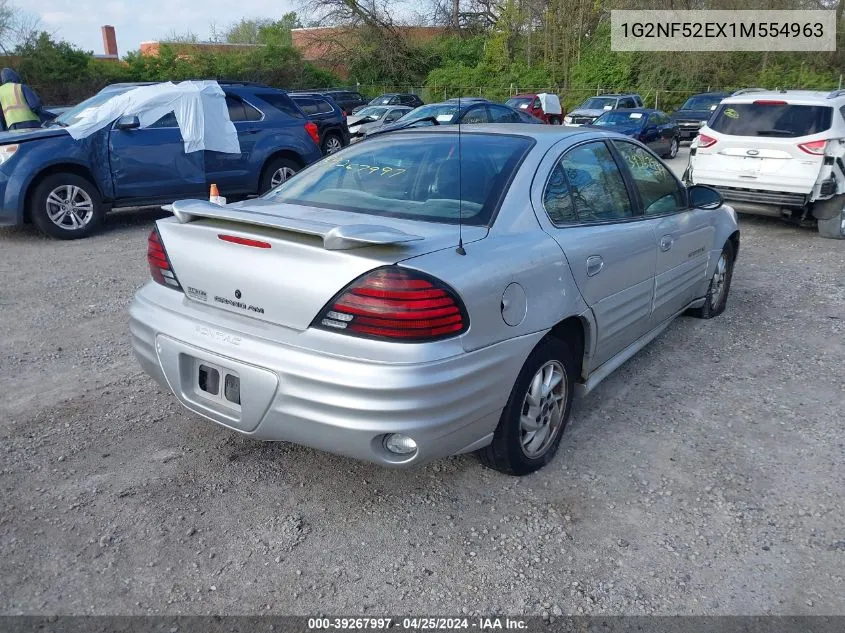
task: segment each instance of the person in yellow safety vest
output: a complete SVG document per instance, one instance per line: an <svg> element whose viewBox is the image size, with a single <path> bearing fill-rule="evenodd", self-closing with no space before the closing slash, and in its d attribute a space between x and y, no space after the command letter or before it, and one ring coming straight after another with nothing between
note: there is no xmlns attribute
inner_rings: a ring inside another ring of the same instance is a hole
<svg viewBox="0 0 845 633"><path fill-rule="evenodd" d="M40 115L42 108L41 100L33 90L27 85L22 83L18 74L10 68L3 68L0 72L0 106L6 129L10 130L41 127L42 121Z"/></svg>

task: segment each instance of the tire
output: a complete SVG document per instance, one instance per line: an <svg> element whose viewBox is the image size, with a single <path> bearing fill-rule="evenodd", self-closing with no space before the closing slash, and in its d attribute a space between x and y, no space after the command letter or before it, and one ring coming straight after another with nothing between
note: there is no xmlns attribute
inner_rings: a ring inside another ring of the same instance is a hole
<svg viewBox="0 0 845 633"><path fill-rule="evenodd" d="M343 148L343 142L340 136L334 133L330 133L325 136L321 145L321 149L324 155L328 155L336 152Z"/></svg>
<svg viewBox="0 0 845 633"><path fill-rule="evenodd" d="M845 239L845 232L843 232L841 214L834 217L826 219L817 219L817 226L819 235L826 238L839 239Z"/></svg>
<svg viewBox="0 0 845 633"><path fill-rule="evenodd" d="M95 232L103 222L105 210L100 193L96 186L87 179L75 174L65 172L48 175L35 187L29 199L29 215L36 228L42 233L53 238L66 240L84 238Z"/></svg>
<svg viewBox="0 0 845 633"><path fill-rule="evenodd" d="M301 169L301 165L294 161L288 158L277 158L270 161L264 168L259 186L259 195L261 195L285 181Z"/></svg>
<svg viewBox="0 0 845 633"><path fill-rule="evenodd" d="M522 476L540 469L552 460L557 451L570 414L573 399L574 379L578 365L567 343L552 337L545 337L533 350L522 367L496 429L492 443L478 452L479 460L487 467L509 475ZM538 405L532 405L529 400L533 388L535 394L544 392L542 383L534 384L537 376L545 377L547 371L551 371L551 377L557 376L560 380ZM540 429L549 429L536 445L536 453L530 454L531 443L537 441L539 430L533 432L523 427L523 419L534 424L540 419ZM537 413L536 417L524 415L533 408Z"/></svg>
<svg viewBox="0 0 845 633"><path fill-rule="evenodd" d="M674 137L673 138L670 144L670 148L668 152L662 156L663 158L672 159L676 157L678 153L679 147L679 142L678 138Z"/></svg>
<svg viewBox="0 0 845 633"><path fill-rule="evenodd" d="M725 309L730 288L735 258L735 251L732 243L729 239L723 248L713 276L708 287L704 305L699 308L695 308L688 311L689 315L698 318L707 319L715 317L723 313ZM724 271L720 270L724 261ZM721 277L721 283L717 280Z"/></svg>

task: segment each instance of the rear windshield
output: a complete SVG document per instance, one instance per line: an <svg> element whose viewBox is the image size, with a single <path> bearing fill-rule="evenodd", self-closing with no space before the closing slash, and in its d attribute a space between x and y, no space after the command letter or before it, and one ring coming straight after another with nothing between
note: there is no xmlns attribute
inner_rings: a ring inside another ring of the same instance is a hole
<svg viewBox="0 0 845 633"><path fill-rule="evenodd" d="M828 106L752 103L748 104L722 104L709 124L712 129L723 134L740 136L799 137L820 133L830 128L832 119L832 108Z"/></svg>
<svg viewBox="0 0 845 633"><path fill-rule="evenodd" d="M369 106L371 107L366 107L361 110L354 115L360 117L365 117L369 116L377 120L381 118L388 110L390 108L375 106Z"/></svg>
<svg viewBox="0 0 845 633"><path fill-rule="evenodd" d="M534 98L523 97L518 98L512 98L506 101L504 104L512 108L527 109L532 102Z"/></svg>
<svg viewBox="0 0 845 633"><path fill-rule="evenodd" d="M679 110L700 111L714 110L724 97L722 96L715 96L702 95L689 98L682 106Z"/></svg>
<svg viewBox="0 0 845 633"><path fill-rule="evenodd" d="M616 105L617 99L615 98L594 97L594 98L589 99L582 104L579 109L613 109Z"/></svg>
<svg viewBox="0 0 845 633"><path fill-rule="evenodd" d="M442 103L440 104L433 104L421 106L413 110L402 118L407 121L418 120L422 118L433 117L440 123L450 123L457 114L458 110L457 104L451 103Z"/></svg>
<svg viewBox="0 0 845 633"><path fill-rule="evenodd" d="M383 95L370 101L370 105L386 105L390 104L392 99L394 99L395 95Z"/></svg>
<svg viewBox="0 0 845 633"><path fill-rule="evenodd" d="M327 157L265 195L265 199L306 206L355 212L369 215L400 217L440 223L457 223L460 217L466 225L487 225L493 216L502 194L522 160L533 144L533 140L525 137L466 133L462 135L441 133L425 135L424 139L417 134L374 138Z"/></svg>
<svg viewBox="0 0 845 633"><path fill-rule="evenodd" d="M622 110L614 110L606 113L600 116L597 120L593 122L593 126L608 126L606 127L621 126L630 127L634 125L641 125L648 116L641 112L629 112Z"/></svg>

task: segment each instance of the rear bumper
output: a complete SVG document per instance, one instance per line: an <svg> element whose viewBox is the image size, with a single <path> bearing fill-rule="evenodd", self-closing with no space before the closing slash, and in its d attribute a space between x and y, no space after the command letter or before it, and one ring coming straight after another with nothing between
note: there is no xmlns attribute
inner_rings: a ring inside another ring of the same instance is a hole
<svg viewBox="0 0 845 633"><path fill-rule="evenodd" d="M719 191L726 203L741 213L779 217L790 214L793 209L801 209L809 203L809 195L798 193L734 187L708 183L705 179L699 179L693 169L693 179L696 184L702 184L710 186Z"/></svg>
<svg viewBox="0 0 845 633"><path fill-rule="evenodd" d="M144 370L174 394L184 407L221 425L260 440L287 441L388 466L403 467L480 448L489 443L522 364L544 333L512 339L483 349L428 362L388 364L339 356L244 334L158 304L155 293L174 291L152 285L140 289L130 308L130 328L133 348ZM241 404L238 408L220 399L210 398L196 387L195 377L199 362L234 373L240 378ZM408 458L389 453L383 446L384 434L399 433L412 437L418 450Z"/></svg>

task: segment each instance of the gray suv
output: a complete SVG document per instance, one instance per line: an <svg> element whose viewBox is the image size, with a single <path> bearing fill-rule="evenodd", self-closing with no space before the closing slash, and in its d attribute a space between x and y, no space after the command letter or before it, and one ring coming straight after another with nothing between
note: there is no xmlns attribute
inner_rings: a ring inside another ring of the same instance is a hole
<svg viewBox="0 0 845 633"><path fill-rule="evenodd" d="M607 111L619 109L640 108L644 107L642 99L639 94L607 94L589 98L577 108L568 113L564 118L564 124L571 126L590 125L600 116Z"/></svg>

